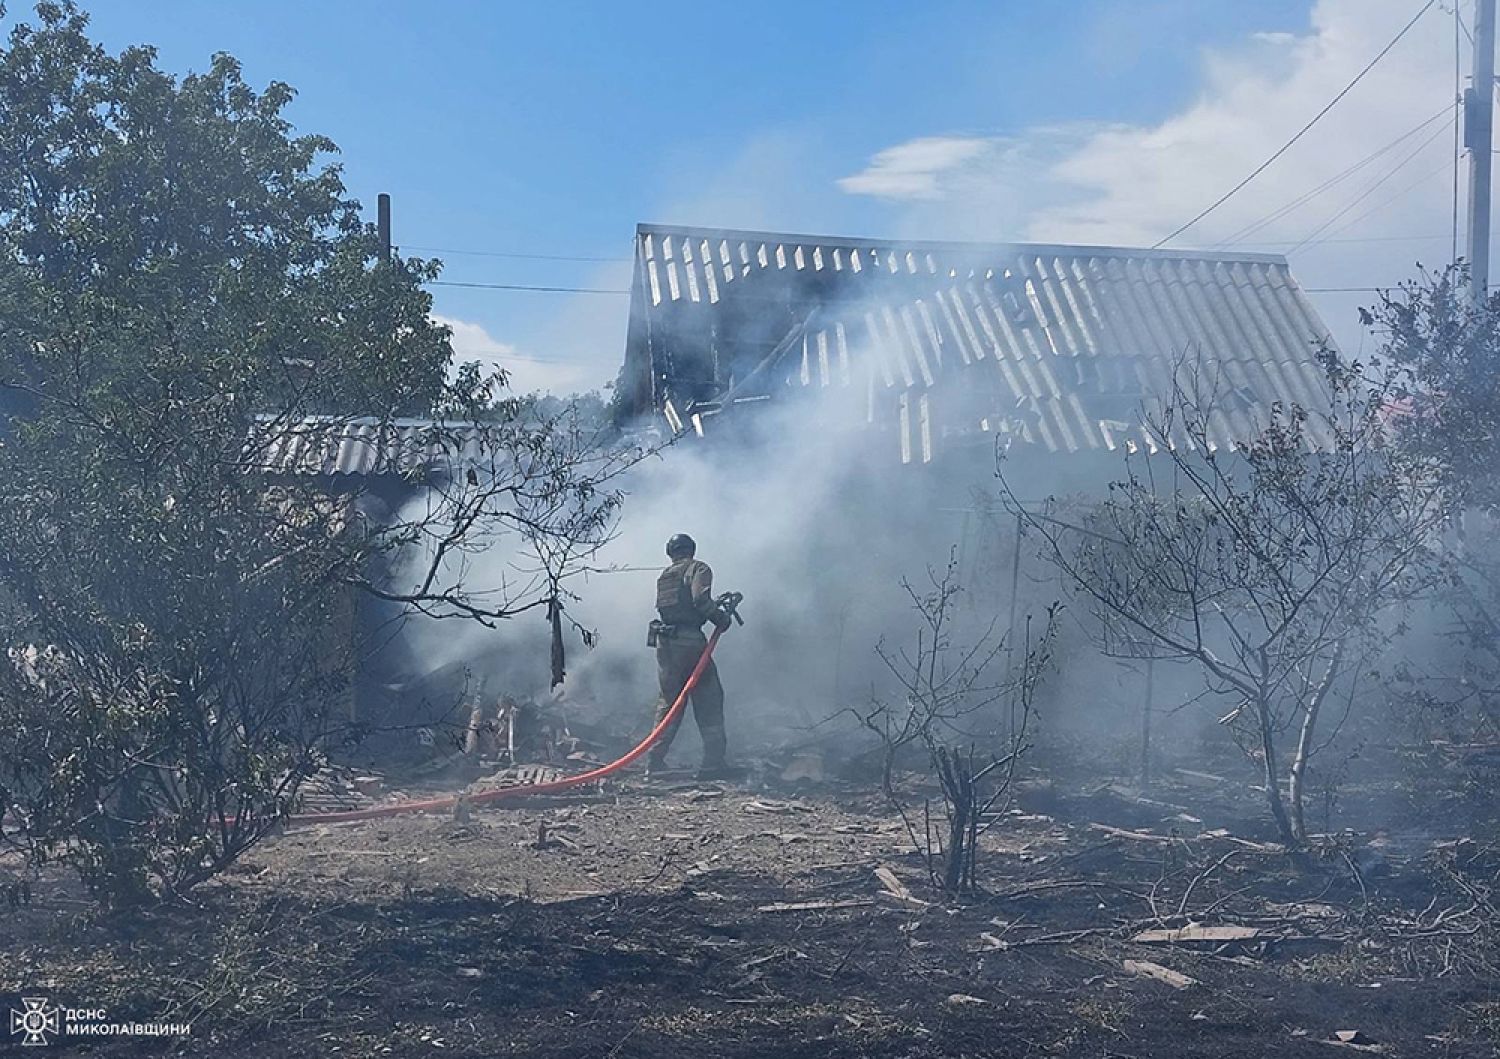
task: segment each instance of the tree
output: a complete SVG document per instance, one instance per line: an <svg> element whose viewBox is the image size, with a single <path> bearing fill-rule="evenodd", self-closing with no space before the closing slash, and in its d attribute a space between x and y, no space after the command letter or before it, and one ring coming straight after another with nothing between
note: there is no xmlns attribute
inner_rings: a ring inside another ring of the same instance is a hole
<svg viewBox="0 0 1500 1059"><path fill-rule="evenodd" d="M1260 765L1269 811L1287 844L1300 846L1307 838L1303 807L1309 762L1328 738L1320 727L1326 706L1343 691L1345 702L1387 630L1382 617L1431 583L1430 549L1447 513L1429 464L1388 443L1391 392L1330 352L1320 355L1329 390L1325 408L1273 407L1263 431L1223 452L1212 441L1213 387L1205 372L1178 378L1162 412L1145 418L1157 442L1157 455L1127 459L1127 472L1082 526L1070 525L1024 505L1000 476L1007 503L1041 543L1041 551L1097 619L1107 653L1195 663L1213 689L1238 700L1225 722Z"/></svg>
<svg viewBox="0 0 1500 1059"><path fill-rule="evenodd" d="M1452 734L1463 740L1500 737L1500 549L1494 545L1493 525L1500 512L1500 293L1493 292L1478 306L1468 298L1468 270L1458 267L1426 274L1382 295L1377 305L1362 312L1363 323L1382 337L1382 355L1400 371L1399 415L1393 419L1400 444L1433 467L1456 514L1459 533L1445 553L1447 575L1435 602L1447 647L1436 663L1403 668L1419 703L1436 709L1420 711L1423 718L1442 718Z"/></svg>
<svg viewBox="0 0 1500 1059"><path fill-rule="evenodd" d="M1494 513L1500 510L1500 471L1495 458L1500 452L1500 311L1500 292L1493 292L1478 306L1469 299L1467 269L1455 266L1438 273L1426 273L1382 294L1376 306L1361 310L1361 322L1382 337L1381 357L1400 369L1397 397L1399 415L1395 420L1403 446L1431 461L1449 494L1458 506Z"/></svg>
<svg viewBox="0 0 1500 1059"><path fill-rule="evenodd" d="M903 819L915 849L925 857L931 882L951 892L975 887L978 838L994 822L983 818L998 805L1007 808L1018 764L1028 749L1035 713L1035 693L1050 664L1057 625L1057 607L1049 607L1044 627L1035 631L1027 614L1018 661L1005 636L996 634L997 618L991 618L982 631L964 631L956 549L941 572L929 568L925 588L901 582L917 617L909 647L894 647L882 638L875 651L902 700L876 699L866 710L853 710L856 720L878 738L882 754L882 790ZM904 750L919 747L940 790L943 819L935 825L926 802L920 834L895 783L895 767ZM985 763L975 762L976 743L993 749Z"/></svg>
<svg viewBox="0 0 1500 1059"><path fill-rule="evenodd" d="M621 496L609 483L634 457L630 450L579 443L576 431L469 369L451 382L449 332L433 323L423 283L438 273L435 261L381 262L374 233L344 190L328 139L294 135L284 115L293 91L280 83L252 90L231 57L216 54L207 72L177 79L156 68L148 47L110 54L86 37L86 18L69 3L40 3L35 23L16 25L0 55L0 600L9 665L0 665L0 808L14 806L23 828L11 835L38 860L64 856L114 900L182 890L222 869L294 807L302 781L357 732L334 706L359 655L330 649L330 630L347 619L349 592L368 592L405 608L495 623L548 602L545 584L471 585L453 560L506 534L537 543L558 535L606 540ZM356 434L387 456L395 415L435 416L417 448L438 455L395 467L428 490L422 511L373 520L359 490L327 490L297 465L316 464Z"/></svg>

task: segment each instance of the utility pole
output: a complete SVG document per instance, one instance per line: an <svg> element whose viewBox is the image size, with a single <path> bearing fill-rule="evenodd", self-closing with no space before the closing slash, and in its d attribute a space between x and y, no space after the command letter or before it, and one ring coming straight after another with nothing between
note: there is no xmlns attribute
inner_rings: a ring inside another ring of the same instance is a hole
<svg viewBox="0 0 1500 1059"><path fill-rule="evenodd" d="M1495 70L1496 0L1476 0L1472 85L1464 93L1464 144L1469 153L1469 194L1467 244L1471 284L1471 298L1476 305L1483 305L1487 295L1490 257L1491 195Z"/></svg>
<svg viewBox="0 0 1500 1059"><path fill-rule="evenodd" d="M391 199L389 194L381 193L378 196L378 216L377 223L380 246L381 261L386 264L390 263L392 254L391 231ZM1486 151L1486 163L1489 156ZM1494 0L1490 0L1492 7Z"/></svg>

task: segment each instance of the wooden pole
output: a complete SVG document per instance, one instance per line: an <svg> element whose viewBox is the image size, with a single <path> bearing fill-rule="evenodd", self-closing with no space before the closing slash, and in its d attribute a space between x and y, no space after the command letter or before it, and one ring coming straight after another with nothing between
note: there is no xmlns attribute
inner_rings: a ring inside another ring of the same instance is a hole
<svg viewBox="0 0 1500 1059"><path fill-rule="evenodd" d="M377 223L381 257L382 263L389 264L392 256L391 231L391 198L389 194L381 193L378 197L378 208Z"/></svg>

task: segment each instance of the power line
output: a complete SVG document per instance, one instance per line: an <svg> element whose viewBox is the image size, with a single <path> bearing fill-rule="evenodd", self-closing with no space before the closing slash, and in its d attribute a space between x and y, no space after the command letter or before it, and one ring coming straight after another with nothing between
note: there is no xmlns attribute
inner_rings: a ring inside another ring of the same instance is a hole
<svg viewBox="0 0 1500 1059"><path fill-rule="evenodd" d="M456 356L468 356L474 359L481 359L488 358L497 364L502 365L515 361L546 366L554 366L569 363L564 359L560 358L540 357L510 352L487 352L480 356L473 352L462 354L455 351Z"/></svg>
<svg viewBox="0 0 1500 1059"><path fill-rule="evenodd" d="M1218 245L1227 247L1242 243L1243 239L1281 218L1350 176L1426 128L1449 112L1450 107L1446 105L1433 115L1400 135L1390 142L1281 207L1235 232Z"/></svg>
<svg viewBox="0 0 1500 1059"><path fill-rule="evenodd" d="M1448 127L1446 122L1395 165L1358 195L1311 232L1292 249L1291 253L1316 242L1318 237L1327 231L1336 223L1418 157L1430 145L1446 132ZM1449 168L1450 160L1445 155L1439 171ZM1360 214L1360 220L1368 214Z"/></svg>
<svg viewBox="0 0 1500 1059"><path fill-rule="evenodd" d="M1399 282L1382 286L1317 287L1302 287L1303 293L1376 293L1395 289L1401 285ZM1497 284L1490 284L1491 288L1495 288Z"/></svg>
<svg viewBox="0 0 1500 1059"><path fill-rule="evenodd" d="M1472 33L1462 18L1459 1L1455 0L1454 5L1454 14L1456 23L1471 46L1473 45L1474 41Z"/></svg>
<svg viewBox="0 0 1500 1059"><path fill-rule="evenodd" d="M1335 229L1335 233L1347 230L1362 221L1373 213L1398 200L1433 177L1440 174L1448 168L1449 162L1445 157L1440 165L1399 190L1394 194L1385 198L1340 227ZM1307 246L1319 245L1325 240L1317 240ZM1298 247L1293 250L1307 248Z"/></svg>
<svg viewBox="0 0 1500 1059"><path fill-rule="evenodd" d="M1401 30L1345 87L1290 139L1230 190L1187 222L1153 245L1152 249L1158 249L1202 220L1246 186L1284 154L1363 79L1386 54L1391 51L1424 14L1434 6L1437 0L1428 0L1423 6Z"/></svg>
<svg viewBox="0 0 1500 1059"><path fill-rule="evenodd" d="M1425 235L1378 236L1320 239L1317 245L1403 242L1437 242L1449 239L1448 233ZM1243 242L1237 245L1244 247L1290 247L1298 245L1299 240L1290 239L1288 240Z"/></svg>
<svg viewBox="0 0 1500 1059"><path fill-rule="evenodd" d="M557 293L573 293L619 295L630 294L629 289L613 289L564 286L551 286L516 284L486 283L436 280L431 280L428 285L475 289Z"/></svg>
<svg viewBox="0 0 1500 1059"><path fill-rule="evenodd" d="M430 253L443 253L460 255L514 259L571 262L614 263L632 261L630 257L589 256L577 255L560 255L520 252L468 250L427 246L407 246L406 249Z"/></svg>

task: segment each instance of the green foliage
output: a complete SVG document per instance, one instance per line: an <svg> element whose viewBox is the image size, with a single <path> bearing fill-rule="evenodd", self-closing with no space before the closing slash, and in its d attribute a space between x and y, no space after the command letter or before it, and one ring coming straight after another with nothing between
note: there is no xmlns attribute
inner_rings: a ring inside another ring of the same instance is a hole
<svg viewBox="0 0 1500 1059"><path fill-rule="evenodd" d="M206 72L177 79L157 68L149 47L110 54L86 37L86 17L69 4L43 2L0 51L0 586L11 665L0 665L0 803L18 805L31 854L75 860L89 881L118 901L184 888L222 868L291 806L300 782L348 732L336 707L351 657L329 647L348 623L349 585L362 583L379 548L353 528L353 498L324 496L304 481L269 488L257 462L287 424L319 416L419 414L470 398L444 386L452 349L421 285L436 269L426 262L378 263L374 234L345 193L326 138L294 135L284 115L293 91L282 83L251 89L233 58L217 54Z"/></svg>
<svg viewBox="0 0 1500 1059"><path fill-rule="evenodd" d="M1500 291L1476 305L1467 296L1467 271L1459 266L1436 274L1427 274L1383 294L1378 305L1362 311L1362 322L1382 337L1381 355L1401 370L1398 402L1391 409L1405 447L1429 458L1442 473L1445 486L1460 505L1500 513L1500 375Z"/></svg>
<svg viewBox="0 0 1500 1059"><path fill-rule="evenodd" d="M307 413L425 413L440 396L451 352L445 331L427 318L431 300L419 285L434 268L415 259L395 268L375 265L375 236L343 189L338 166L323 161L336 147L322 136L294 136L283 113L294 93L278 82L258 93L244 83L236 61L219 53L206 72L178 80L156 68L147 47L110 55L85 37L85 17L68 6L42 4L37 26L16 26L0 59L0 342L8 384L37 412L57 400L87 397L94 412L130 427L133 410L166 406L176 414L209 401L245 412L294 406Z"/></svg>
<svg viewBox="0 0 1500 1059"><path fill-rule="evenodd" d="M1415 723L1420 735L1455 742L1491 742L1500 736L1500 547L1496 547L1495 520L1500 517L1500 292L1493 292L1479 305L1469 299L1467 269L1455 267L1405 283L1362 314L1365 323L1383 337L1382 353L1400 372L1401 388L1389 416L1402 447L1428 463L1438 473L1455 515L1445 556L1448 578L1430 606L1429 623L1441 632L1411 650L1412 657L1395 665L1395 681L1409 694L1402 698L1403 716Z"/></svg>

